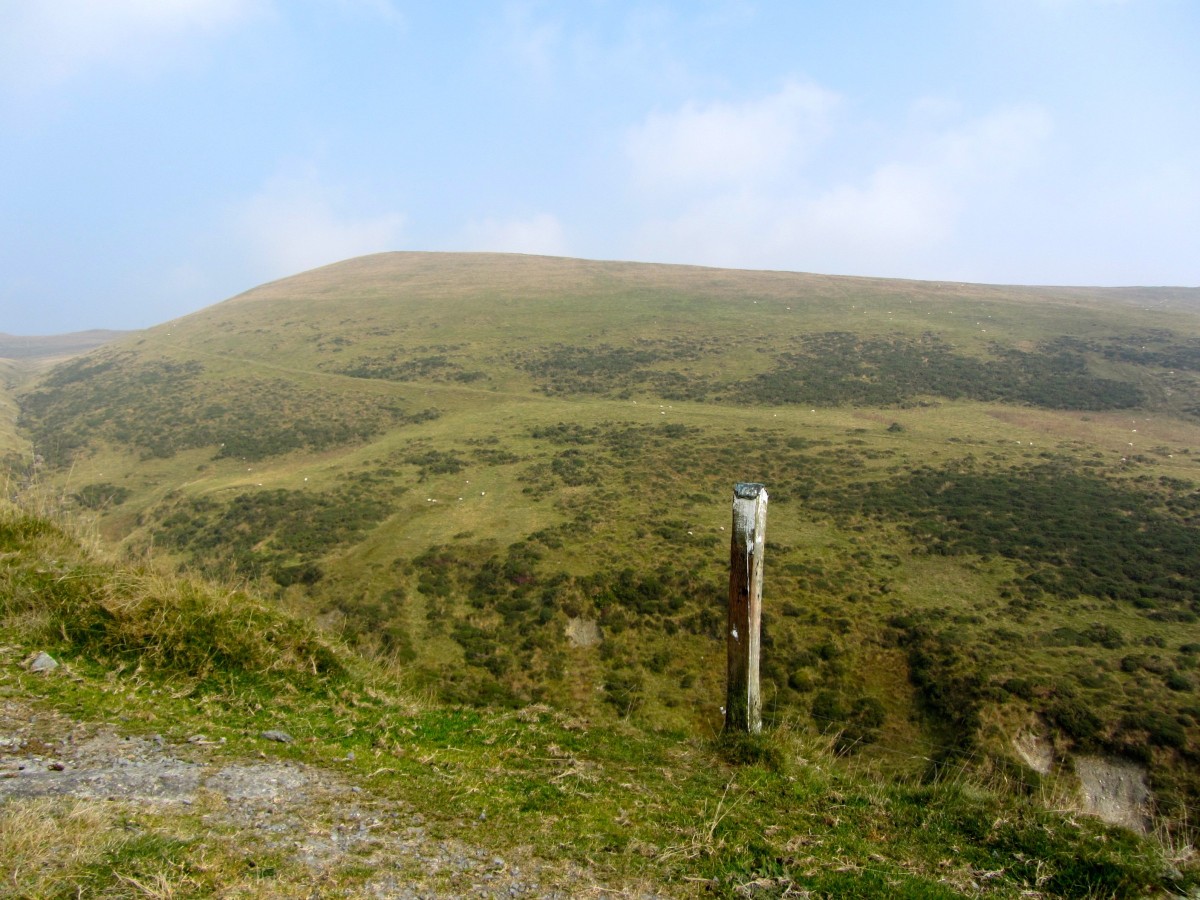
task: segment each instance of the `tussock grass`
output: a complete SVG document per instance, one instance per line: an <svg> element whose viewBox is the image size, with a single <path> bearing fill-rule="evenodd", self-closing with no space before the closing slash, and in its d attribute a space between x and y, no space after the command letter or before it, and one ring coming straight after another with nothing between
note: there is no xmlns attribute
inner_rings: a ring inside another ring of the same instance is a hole
<svg viewBox="0 0 1200 900"><path fill-rule="evenodd" d="M195 853L190 842L163 830L133 824L139 813L128 805L88 799L39 798L10 800L0 807L0 897L25 898L123 897L168 898L211 895L224 874L218 861L224 854L220 851L204 854Z"/></svg>
<svg viewBox="0 0 1200 900"><path fill-rule="evenodd" d="M11 800L0 807L0 896L48 897L55 894L68 895L67 884L87 868L100 862L113 845L117 830L112 811L103 802L87 800L66 800L41 798L34 800Z"/></svg>
<svg viewBox="0 0 1200 900"><path fill-rule="evenodd" d="M126 898L240 897L255 900L301 896L312 880L312 873L261 845L258 837L225 827L217 829L196 811L152 812L127 803L74 798L17 798L0 805L0 897L27 900L66 900L79 897Z"/></svg>
<svg viewBox="0 0 1200 900"><path fill-rule="evenodd" d="M79 655L128 660L174 675L202 680L216 674L226 677L336 679L345 675L345 663L335 650L311 628L246 594L192 577L167 574L150 565L120 565L102 560L96 551L88 551L65 527L11 505L0 506L0 622L27 642L49 644Z"/></svg>

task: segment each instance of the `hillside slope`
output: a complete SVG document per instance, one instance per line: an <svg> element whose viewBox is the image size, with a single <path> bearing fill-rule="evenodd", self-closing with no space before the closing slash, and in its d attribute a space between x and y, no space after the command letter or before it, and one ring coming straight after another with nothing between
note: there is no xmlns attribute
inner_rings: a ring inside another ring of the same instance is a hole
<svg viewBox="0 0 1200 900"><path fill-rule="evenodd" d="M790 896L805 892L837 897L1136 897L1183 893L1197 882L1193 865L1151 840L959 777L892 784L829 754L827 744L784 729L756 740L664 737L622 725L601 728L537 705L510 712L446 708L414 701L389 683L386 671L351 656L252 594L105 559L51 520L5 505L0 520L0 895L19 897L124 896L295 896L313 891L350 897L569 896L699 897ZM34 672L28 663L50 651L58 666Z"/></svg>
<svg viewBox="0 0 1200 900"><path fill-rule="evenodd" d="M512 708L539 701L595 718L681 734L708 734L720 726L729 496L735 481L762 481L770 491L763 674L771 723L836 736L837 747L900 777L964 766L1035 792L1042 777L1074 779L1077 756L1114 755L1148 768L1158 807L1140 810L1182 823L1199 796L1200 539L1195 440L1200 436L1200 291L1183 289L1026 288L876 280L498 255L399 253L365 257L275 282L56 367L21 397L23 432L109 541L257 583L359 648L404 666L410 685L451 701Z"/></svg>
<svg viewBox="0 0 1200 900"><path fill-rule="evenodd" d="M20 467L20 455L29 456L29 444L16 428L17 410L14 393L39 371L117 339L128 332L92 330L53 336L17 336L0 333L0 456L12 454L18 458L10 458L8 466Z"/></svg>

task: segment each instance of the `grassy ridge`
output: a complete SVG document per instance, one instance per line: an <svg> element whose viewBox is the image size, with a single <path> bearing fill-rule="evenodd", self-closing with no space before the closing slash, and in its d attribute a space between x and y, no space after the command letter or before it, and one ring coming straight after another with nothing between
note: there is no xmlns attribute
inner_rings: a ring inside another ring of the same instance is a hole
<svg viewBox="0 0 1200 900"><path fill-rule="evenodd" d="M1089 819L1047 811L1042 798L1024 799L964 777L891 781L832 755L827 744L786 726L758 739L677 738L631 728L596 728L540 705L507 712L419 705L387 685L383 672L331 645L252 595L107 562L48 520L6 507L0 511L0 635L6 660L49 648L68 666L40 677L7 664L0 675L0 693L86 720L121 721L175 744L202 729L229 762L258 753L262 728L285 728L299 740L271 752L314 765L332 766L372 795L421 810L439 834L505 850L519 847L551 861L583 863L611 884L648 882L673 895L740 896L749 888L769 896L801 891L848 897L1134 897L1187 889L1194 877L1153 842ZM66 896L80 890L103 896L143 884L174 895L271 895L267 888L302 884L312 873L253 833L224 834L201 809L170 812L126 811L82 802L50 808L40 801L11 800L0 811L0 883L17 895ZM327 860L322 884L359 897L378 862Z"/></svg>
<svg viewBox="0 0 1200 900"><path fill-rule="evenodd" d="M0 523L0 546L7 555L0 590L0 617L27 642L61 646L92 659L152 667L161 673L206 681L230 678L262 682L265 688L278 690L284 683L316 684L344 675L344 666L327 644L296 620L283 617L268 606L234 590L222 594L200 581L166 575L149 568L115 568L92 560L74 537L47 519L7 509Z"/></svg>
<svg viewBox="0 0 1200 900"><path fill-rule="evenodd" d="M122 337L128 332L95 329L94 330L50 336L19 336L0 333L0 358L13 360L40 361L63 359L82 353Z"/></svg>
<svg viewBox="0 0 1200 900"><path fill-rule="evenodd" d="M712 734L720 718L729 490L737 480L764 481L771 495L763 662L770 718L814 739L829 733L838 749L904 778L931 775L965 762L1028 786L1037 782L1012 743L1026 729L1053 743L1066 777L1073 752L1115 752L1150 765L1161 814L1181 823L1199 801L1200 703L1196 696L1200 606L1194 540L1199 394L1195 290L988 287L483 255L383 254L279 281L60 367L22 396L23 426L38 451L61 466L58 485L94 514L105 537L222 575L246 578L363 651L403 666L410 685L454 702L515 709L541 701L603 721L680 734ZM594 627L600 643L582 647L573 636Z"/></svg>

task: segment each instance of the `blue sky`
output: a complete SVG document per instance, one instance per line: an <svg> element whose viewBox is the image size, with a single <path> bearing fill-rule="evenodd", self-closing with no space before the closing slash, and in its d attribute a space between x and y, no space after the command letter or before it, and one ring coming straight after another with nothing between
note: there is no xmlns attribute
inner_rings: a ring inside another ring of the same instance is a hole
<svg viewBox="0 0 1200 900"><path fill-rule="evenodd" d="M0 331L18 334L151 326L201 308L263 282L355 255L383 250L498 250L587 257L945 280L1071 284L1200 284L1200 4L1192 0L708 0L418 3L413 0L0 0Z"/></svg>

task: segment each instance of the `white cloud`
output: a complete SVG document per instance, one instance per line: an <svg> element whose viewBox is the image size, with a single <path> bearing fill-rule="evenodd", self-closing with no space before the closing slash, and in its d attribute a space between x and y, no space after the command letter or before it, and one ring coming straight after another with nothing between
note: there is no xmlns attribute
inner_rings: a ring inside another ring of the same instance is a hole
<svg viewBox="0 0 1200 900"><path fill-rule="evenodd" d="M241 242L251 275L261 280L276 278L355 256L395 249L399 246L405 219L397 213L365 214L348 209L341 191L323 184L313 166L296 166L284 170L267 181L257 193L232 207L229 229L234 239Z"/></svg>
<svg viewBox="0 0 1200 900"><path fill-rule="evenodd" d="M938 135L934 140L932 158L926 163L945 167L949 176L956 179L985 177L994 178L1021 168L1033 160L1052 130L1052 122L1048 113L1039 106L1026 105L1003 109L975 120L964 127Z"/></svg>
<svg viewBox="0 0 1200 900"><path fill-rule="evenodd" d="M771 196L768 191L727 193L706 198L673 219L655 221L643 230L639 243L656 248L649 257L703 262L734 267L789 269L852 273L899 271L914 254L947 239L956 213L954 196L918 167L885 163L859 184L840 184L810 196Z"/></svg>
<svg viewBox="0 0 1200 900"><path fill-rule="evenodd" d="M802 209L795 225L802 226L802 236L809 246L818 241L831 251L858 253L908 252L947 238L957 209L957 197L928 167L888 163L875 170L863 184L839 185L816 197Z"/></svg>
<svg viewBox="0 0 1200 900"><path fill-rule="evenodd" d="M925 133L905 142L906 151L899 153L886 146L854 174L821 182L822 169L815 164L806 168L803 152L795 149L758 166L730 165L711 175L708 185L695 179L685 200L659 202L636 235L636 257L723 265L853 273L938 277L937 268L944 265L967 216L990 203L1003 202L1005 188L1018 173L1035 164L1051 130L1050 117L1037 106L1003 109L955 127ZM843 135L830 134L829 141L835 154ZM634 177L639 184L646 172L635 168Z"/></svg>
<svg viewBox="0 0 1200 900"><path fill-rule="evenodd" d="M98 65L133 68L170 59L181 39L218 32L237 23L267 6L269 0L18 0L7 5L0 37L0 78L24 90L63 83Z"/></svg>
<svg viewBox="0 0 1200 900"><path fill-rule="evenodd" d="M764 181L801 163L812 148L829 134L829 116L838 103L836 95L817 86L791 82L774 94L742 103L717 102L705 105L690 103L674 113L653 113L627 134L625 148L639 181L644 185L677 188Z"/></svg>
<svg viewBox="0 0 1200 900"><path fill-rule="evenodd" d="M490 219L469 223L464 232L465 245L472 250L553 255L567 255L567 243L562 223L553 214L541 213L528 218L503 220Z"/></svg>

